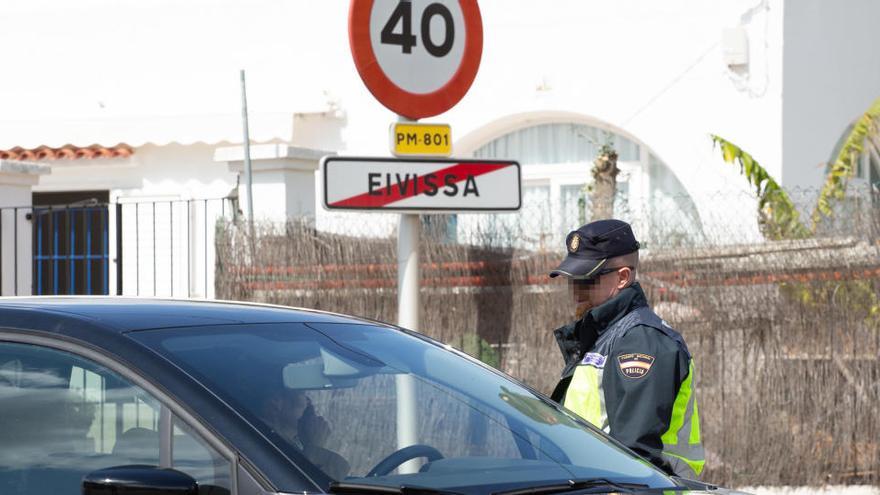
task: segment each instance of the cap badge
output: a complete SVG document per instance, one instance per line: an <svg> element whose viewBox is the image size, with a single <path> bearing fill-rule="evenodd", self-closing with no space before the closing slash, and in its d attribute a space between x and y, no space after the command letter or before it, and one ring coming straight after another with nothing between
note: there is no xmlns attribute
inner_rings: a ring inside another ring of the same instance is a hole
<svg viewBox="0 0 880 495"><path fill-rule="evenodd" d="M580 241L580 237L577 235L573 235L569 242L568 248L571 253L573 253L577 251L579 246Z"/></svg>

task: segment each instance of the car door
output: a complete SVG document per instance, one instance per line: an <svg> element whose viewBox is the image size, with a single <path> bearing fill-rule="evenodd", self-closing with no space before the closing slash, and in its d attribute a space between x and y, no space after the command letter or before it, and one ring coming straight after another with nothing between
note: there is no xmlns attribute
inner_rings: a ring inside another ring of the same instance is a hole
<svg viewBox="0 0 880 495"><path fill-rule="evenodd" d="M189 475L199 483L200 492L220 495L237 494L235 456L231 451L191 419L184 419L185 413L166 398L160 400L158 391L119 364L87 349L47 339L9 339L0 332L0 475L0 493L31 495L80 495L82 477L93 471L114 466L135 464L174 468Z"/></svg>

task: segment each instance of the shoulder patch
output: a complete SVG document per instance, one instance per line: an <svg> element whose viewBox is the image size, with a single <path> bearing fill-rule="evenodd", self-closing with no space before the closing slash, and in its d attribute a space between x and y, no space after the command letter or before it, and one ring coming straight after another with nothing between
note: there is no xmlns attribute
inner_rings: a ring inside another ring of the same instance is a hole
<svg viewBox="0 0 880 495"><path fill-rule="evenodd" d="M604 368L606 361L606 356L598 353L586 353L580 364L585 365L589 365L598 368Z"/></svg>
<svg viewBox="0 0 880 495"><path fill-rule="evenodd" d="M654 357L646 354L636 353L621 354L618 358L618 363L622 373L627 377L635 379L642 378L648 374L652 366L655 359Z"/></svg>

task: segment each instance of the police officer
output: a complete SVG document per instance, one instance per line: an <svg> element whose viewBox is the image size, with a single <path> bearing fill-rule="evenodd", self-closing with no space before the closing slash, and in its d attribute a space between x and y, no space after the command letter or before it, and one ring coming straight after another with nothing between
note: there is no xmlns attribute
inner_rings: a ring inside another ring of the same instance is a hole
<svg viewBox="0 0 880 495"><path fill-rule="evenodd" d="M566 237L567 256L549 276L566 276L576 310L576 321L553 331L566 362L562 377L553 393L552 398L670 474L696 479L705 465L693 379L694 364L683 338L649 308L644 292L636 280L639 246L628 223L618 220L601 220L586 224Z"/></svg>

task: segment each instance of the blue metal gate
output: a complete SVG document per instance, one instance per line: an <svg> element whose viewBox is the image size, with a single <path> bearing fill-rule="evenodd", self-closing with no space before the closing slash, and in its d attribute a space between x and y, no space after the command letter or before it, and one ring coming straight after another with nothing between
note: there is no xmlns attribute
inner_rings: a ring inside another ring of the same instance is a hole
<svg viewBox="0 0 880 495"><path fill-rule="evenodd" d="M34 295L74 294L95 295L109 295L109 228L108 208L106 204L92 204L81 206L37 207L33 209L34 254L33 259Z"/></svg>

